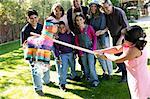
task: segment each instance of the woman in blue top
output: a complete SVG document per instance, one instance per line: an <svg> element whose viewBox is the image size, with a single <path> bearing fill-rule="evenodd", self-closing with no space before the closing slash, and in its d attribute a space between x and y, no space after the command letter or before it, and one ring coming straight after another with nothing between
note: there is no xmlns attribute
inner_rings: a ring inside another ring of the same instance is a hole
<svg viewBox="0 0 150 99"><path fill-rule="evenodd" d="M98 49L103 49L109 47L110 47L110 43L109 36L108 31L107 33L106 22L105 15L101 12L100 11L100 4L99 6L98 1L94 0L94 2L91 2L89 5L89 21L88 19L90 26L91 24L96 32L97 40L97 45ZM106 79L111 77L112 71L113 69L112 62L107 60L104 60L100 58L98 58L98 60L102 66L103 72L103 78ZM107 73L108 70L108 75Z"/></svg>

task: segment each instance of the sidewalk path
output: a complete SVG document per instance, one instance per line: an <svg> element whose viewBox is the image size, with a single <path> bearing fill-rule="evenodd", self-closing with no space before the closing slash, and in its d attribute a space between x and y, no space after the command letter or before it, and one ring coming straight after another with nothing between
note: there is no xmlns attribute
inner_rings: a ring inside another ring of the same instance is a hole
<svg viewBox="0 0 150 99"><path fill-rule="evenodd" d="M134 21L139 22L146 22L147 23L148 22L149 24L150 20L150 16L143 16L145 17L140 18L137 20Z"/></svg>

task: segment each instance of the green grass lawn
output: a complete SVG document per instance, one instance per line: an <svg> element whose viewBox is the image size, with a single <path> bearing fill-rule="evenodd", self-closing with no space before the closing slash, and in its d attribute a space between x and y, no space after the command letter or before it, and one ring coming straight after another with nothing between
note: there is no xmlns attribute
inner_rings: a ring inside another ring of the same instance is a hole
<svg viewBox="0 0 150 99"><path fill-rule="evenodd" d="M10 43L1 44L0 47L0 55L10 52L14 50L16 50L20 47L20 43L19 40L15 40L17 41L8 42Z"/></svg>
<svg viewBox="0 0 150 99"><path fill-rule="evenodd" d="M40 98L72 98L77 99L84 98L89 99L94 98L94 99L98 98L103 99L129 99L129 93L128 88L126 83L118 83L116 82L120 79L119 75L114 75L112 80L109 80L105 81L99 80L101 81L100 85L96 88L91 88L88 83L84 81L82 82L76 82L69 80L67 86L68 90L67 92L63 92L59 90L58 86L54 84L55 85L50 85L48 86L44 85L44 92L46 93L45 97L41 97L35 94L33 89L31 76L28 64L24 61L23 57L23 53L22 49L17 46L14 46L15 44L19 44L19 42L17 41L7 45L12 48L12 49L11 49L7 47L5 51L4 52L11 50L10 52L5 53L0 56L0 97L3 99L7 98L14 99L18 99L23 98L27 99L31 98L35 99ZM57 73L56 73L55 69L52 69L51 74L51 79L52 81L56 81L57 77L56 76ZM99 79L102 72L102 71L100 67L98 61L96 65L97 68L98 69L96 69L99 76ZM14 48L15 47L15 50L12 50ZM78 72L79 74L81 73L79 72Z"/></svg>
<svg viewBox="0 0 150 99"><path fill-rule="evenodd" d="M67 92L63 92L59 90L58 85L54 85L56 84L46 86L45 84L43 87L43 91L45 92L45 96L41 97L34 93L30 71L28 64L27 64L23 58L23 52L19 45L19 41L15 41L7 44L0 45L0 99L47 99L51 98L58 99L68 98L75 99L83 99L81 98L90 99L130 99L130 96L127 84L125 83L118 83L121 74L113 74L113 79L109 80L101 80L102 70L99 63L97 61L96 66L96 70L100 80L100 85L96 88L92 88L90 87L88 82L82 81L84 82L77 82L69 80L67 80L68 82L67 86L68 90ZM51 74L51 78L52 82L57 80L57 74L55 70L53 65L50 74ZM77 66L78 73L80 74L80 68L81 67ZM149 31L150 28L148 28L149 29L145 31ZM53 62L52 60L52 64L55 64Z"/></svg>

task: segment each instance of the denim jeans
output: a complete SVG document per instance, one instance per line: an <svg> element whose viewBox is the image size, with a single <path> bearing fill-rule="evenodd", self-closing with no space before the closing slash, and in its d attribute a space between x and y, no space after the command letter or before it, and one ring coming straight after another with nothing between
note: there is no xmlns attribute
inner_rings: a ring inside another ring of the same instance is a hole
<svg viewBox="0 0 150 99"><path fill-rule="evenodd" d="M62 64L58 65L60 64L57 65L58 70L59 84L66 84L67 83L66 80L67 78L68 66L72 67L71 68L71 75L73 79L76 75L77 77L77 74L75 70L75 60L72 52L70 53L60 54L60 59L61 57Z"/></svg>
<svg viewBox="0 0 150 99"><path fill-rule="evenodd" d="M45 82L43 83L47 84L50 82L50 72L49 74L50 70L48 68L47 70L43 72L40 67L40 66L44 65L43 64L35 62L34 67L30 66L31 70L33 83L35 91L42 90L42 85L44 84L41 82Z"/></svg>
<svg viewBox="0 0 150 99"><path fill-rule="evenodd" d="M98 38L98 49L101 49L110 47L110 42L109 35L108 34L104 34L99 37ZM104 60L100 58L98 58L98 60L100 63L102 67L104 73L106 73L108 70L108 74L111 75L113 70L113 66L111 61L107 60Z"/></svg>
<svg viewBox="0 0 150 99"><path fill-rule="evenodd" d="M90 79L91 82L95 81L99 82L98 77L96 73L94 62L94 55L92 54L86 53L85 52L81 58L82 63L84 68L85 77L87 78L91 78Z"/></svg>

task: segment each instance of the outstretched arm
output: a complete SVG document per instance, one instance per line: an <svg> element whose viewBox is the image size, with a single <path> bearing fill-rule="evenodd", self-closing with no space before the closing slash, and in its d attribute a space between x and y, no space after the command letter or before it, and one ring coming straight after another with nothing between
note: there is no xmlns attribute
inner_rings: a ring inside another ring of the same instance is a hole
<svg viewBox="0 0 150 99"><path fill-rule="evenodd" d="M104 55L100 56L100 58L104 59L107 60L105 59L112 61L113 61L117 63L121 63L127 60L131 60L140 56L141 55L141 51L134 47L135 48L131 48L126 52L119 56L117 56L110 54L105 53Z"/></svg>
<svg viewBox="0 0 150 99"><path fill-rule="evenodd" d="M119 53L123 51L122 46L123 45L118 45L120 46L115 46L104 49L98 50L93 51L98 54L99 52L99 54L106 53L111 54L115 54Z"/></svg>

